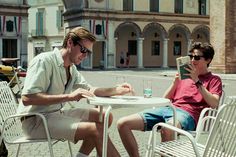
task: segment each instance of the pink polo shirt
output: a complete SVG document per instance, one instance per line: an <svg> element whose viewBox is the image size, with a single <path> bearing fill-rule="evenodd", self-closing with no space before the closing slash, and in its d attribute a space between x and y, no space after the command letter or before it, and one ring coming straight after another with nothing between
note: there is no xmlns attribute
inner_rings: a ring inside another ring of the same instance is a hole
<svg viewBox="0 0 236 157"><path fill-rule="evenodd" d="M172 103L177 107L188 112L194 119L196 124L197 124L200 114L203 108L210 107L205 101L200 93L197 88L192 79L185 79L180 81L179 81L174 95L172 99ZM204 84L203 85L210 93L215 94L221 96L222 92L222 83L220 77L209 72L207 74L199 76L200 81Z"/></svg>

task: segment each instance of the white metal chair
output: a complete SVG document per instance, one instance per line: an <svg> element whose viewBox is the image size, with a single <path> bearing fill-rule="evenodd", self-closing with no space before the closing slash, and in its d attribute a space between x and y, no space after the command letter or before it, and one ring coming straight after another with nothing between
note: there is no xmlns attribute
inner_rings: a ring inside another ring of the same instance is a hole
<svg viewBox="0 0 236 157"><path fill-rule="evenodd" d="M214 118L217 114L218 108L223 105L223 104L225 97L225 93L223 89L222 94L220 100L219 105L216 109L208 108L203 109L200 115L199 119L199 123L201 123L203 121L204 117L209 116L214 116ZM200 129L198 128L197 127L195 131L188 131L188 132L193 135L192 136L196 137L197 142L198 141L201 135L205 135L210 133L210 129L211 130L214 123L214 120L210 119L206 120L208 121L204 121L204 124L202 129L201 134L197 134L197 137L196 134L196 130ZM150 133L146 152L145 157L150 157L151 155L152 146L152 142L153 138L152 133ZM177 134L178 138L180 138L181 134Z"/></svg>
<svg viewBox="0 0 236 157"><path fill-rule="evenodd" d="M50 151L50 157L54 157L53 150L52 146L60 140L57 140L51 139L49 131L47 125L47 121L44 116L43 114L37 113L33 113L17 114L16 112L17 108L17 104L14 96L12 92L10 87L9 87L7 82L1 80L0 85L0 122L1 132L0 143L2 140L7 144L18 144L18 147L16 155L17 157L19 154L21 144L39 142L48 142L48 146ZM45 139L27 139L27 138L24 134L21 128L22 128L20 118L24 116L29 116L31 115L36 115L42 118L44 126L45 126L45 130L47 138ZM73 156L71 146L69 140L68 143L71 157Z"/></svg>
<svg viewBox="0 0 236 157"><path fill-rule="evenodd" d="M212 116L208 116L204 117L203 122L208 119L214 119L215 121L213 127L210 132L210 134L205 145L198 143L194 137L188 132L170 125L163 123L159 123L154 126L152 132L154 138L153 142L152 157L158 154L162 156L173 157L227 157L232 157L236 156L236 148L235 150L236 140L236 96L227 97L227 98L223 106L220 107L216 117ZM187 137L185 140L181 139L176 140L172 141L164 142L157 144L155 136L156 136L156 131L158 126L167 128L179 133ZM197 134L200 134L204 124L203 123L199 123L200 126L198 127Z"/></svg>
<svg viewBox="0 0 236 157"><path fill-rule="evenodd" d="M152 131L149 136L148 142L146 150L145 157L150 157L152 149L152 142L153 140ZM173 118L174 116L173 121L173 125L176 126L177 126L177 122L176 119L177 121L176 115L177 117L176 113L177 115L176 111L176 107L172 104L168 105L168 107L170 107L173 111ZM175 133L175 140L177 137L177 133ZM154 106L153 108L155 108Z"/></svg>
<svg viewBox="0 0 236 157"><path fill-rule="evenodd" d="M204 108L201 113L199 119L199 123L203 123L203 127L201 132L202 133L197 136L196 137L197 133L196 135L196 133L199 128L197 128L201 125L197 125L197 127L195 131L190 131L190 133L195 137L195 135L197 140L198 142L199 137L201 136L199 135L209 134L211 130L214 123L214 120L210 119L206 119L208 120L203 122L204 118L205 117L207 116L216 117L218 110L224 103L225 97L225 92L223 89L222 93L218 107L214 109L210 108Z"/></svg>

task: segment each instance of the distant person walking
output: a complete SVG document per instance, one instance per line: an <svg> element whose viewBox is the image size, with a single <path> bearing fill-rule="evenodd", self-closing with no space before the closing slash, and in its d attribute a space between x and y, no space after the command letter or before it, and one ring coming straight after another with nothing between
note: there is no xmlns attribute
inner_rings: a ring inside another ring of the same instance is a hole
<svg viewBox="0 0 236 157"><path fill-rule="evenodd" d="M129 68L130 58L130 53L128 51L126 54L126 67Z"/></svg>
<svg viewBox="0 0 236 157"><path fill-rule="evenodd" d="M121 51L120 56L120 67L124 67L125 60L125 56L124 51Z"/></svg>

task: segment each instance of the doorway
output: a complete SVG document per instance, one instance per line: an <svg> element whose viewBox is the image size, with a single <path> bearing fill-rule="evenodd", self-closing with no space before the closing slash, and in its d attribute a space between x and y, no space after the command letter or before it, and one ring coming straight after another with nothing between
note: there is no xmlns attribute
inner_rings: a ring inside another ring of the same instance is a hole
<svg viewBox="0 0 236 157"><path fill-rule="evenodd" d="M3 56L1 57L6 58L17 58L17 39L3 39L3 44L2 48Z"/></svg>
<svg viewBox="0 0 236 157"><path fill-rule="evenodd" d="M103 69L105 64L104 55L105 57L105 42L103 41L98 41L94 44L93 49L93 68L99 68Z"/></svg>

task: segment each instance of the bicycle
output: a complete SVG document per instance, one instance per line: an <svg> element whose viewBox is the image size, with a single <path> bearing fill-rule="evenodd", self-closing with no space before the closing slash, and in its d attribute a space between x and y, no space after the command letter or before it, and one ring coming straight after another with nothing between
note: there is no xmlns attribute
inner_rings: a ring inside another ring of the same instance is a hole
<svg viewBox="0 0 236 157"><path fill-rule="evenodd" d="M18 97L21 93L23 87L22 82L23 81L19 78L24 78L26 75L26 70L19 66L16 68L15 66L17 62L17 61L21 60L18 58L2 58L1 61L4 64L0 65L0 81L7 81L9 86L11 87L14 94ZM15 86L17 86L17 91L13 90L15 89Z"/></svg>
<svg viewBox="0 0 236 157"><path fill-rule="evenodd" d="M13 92L17 99L18 98L21 96L21 93L23 86L22 80L19 78L24 78L26 75L26 70L19 66L17 68L13 65L16 65L16 62L20 60L19 58L2 58L1 61L3 64L4 65L0 65L0 81L7 81L9 86L10 86ZM75 108L74 104L71 103L73 102L68 102L71 108ZM14 87L17 86L17 91L14 90Z"/></svg>

